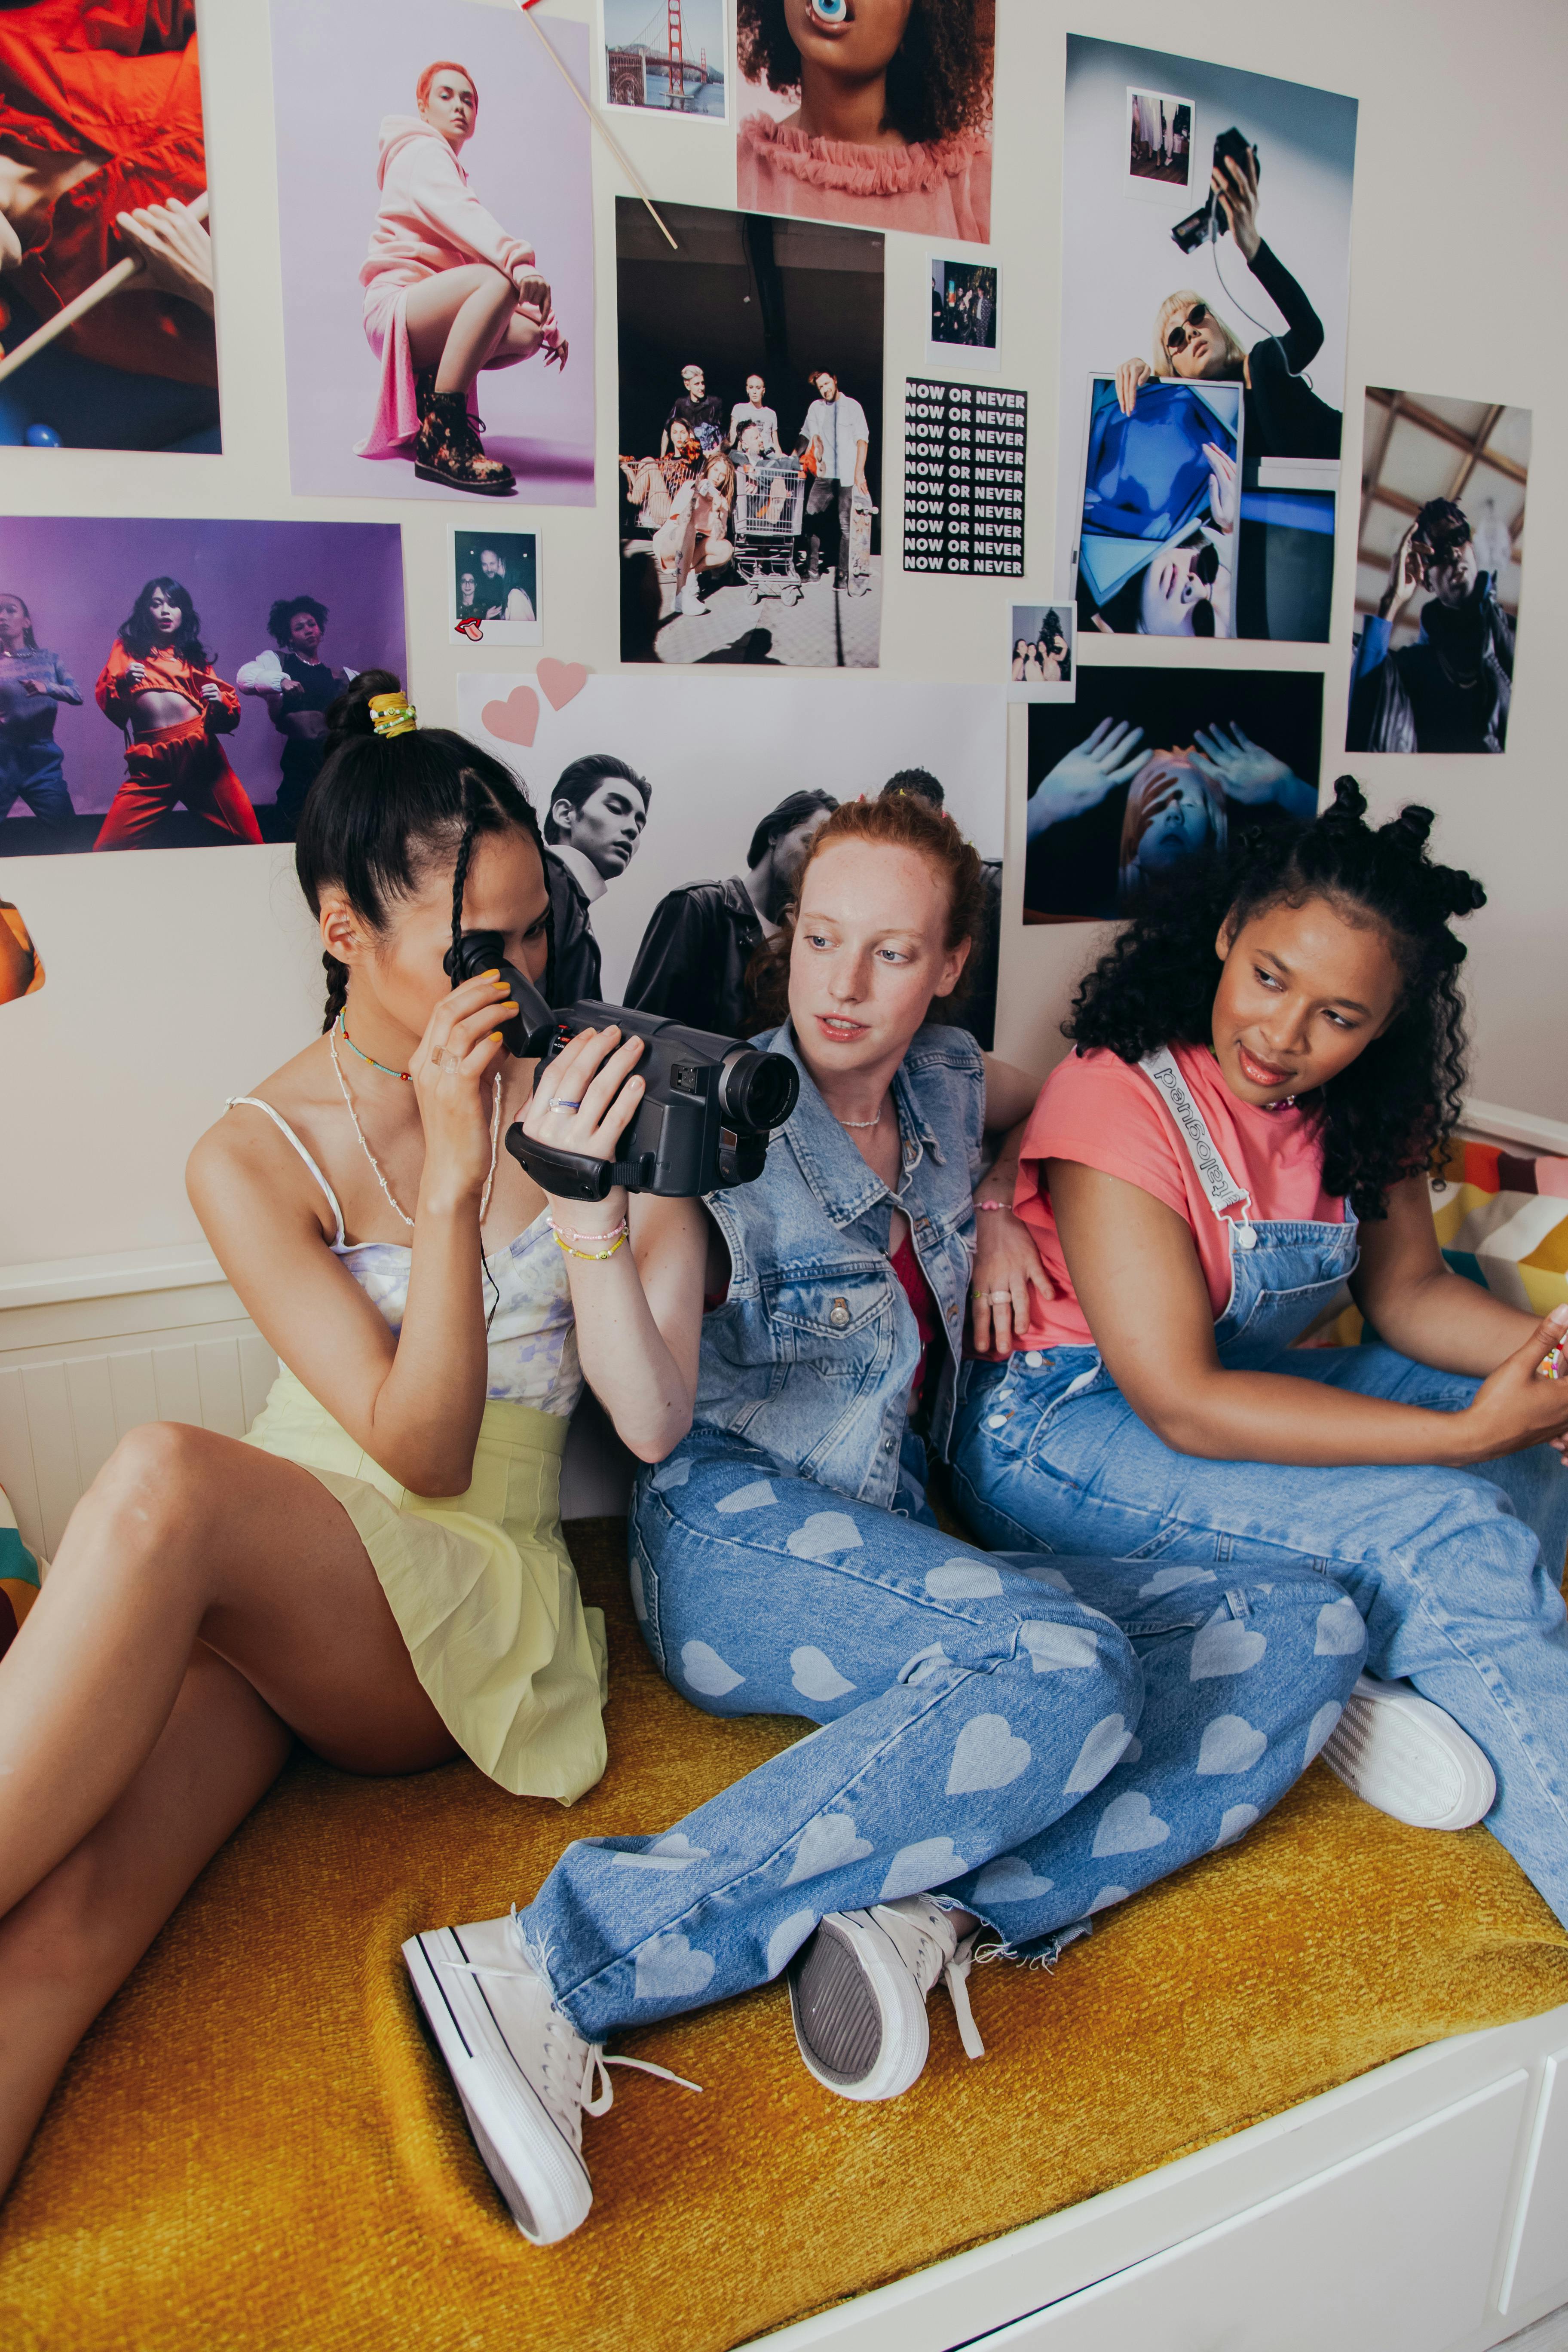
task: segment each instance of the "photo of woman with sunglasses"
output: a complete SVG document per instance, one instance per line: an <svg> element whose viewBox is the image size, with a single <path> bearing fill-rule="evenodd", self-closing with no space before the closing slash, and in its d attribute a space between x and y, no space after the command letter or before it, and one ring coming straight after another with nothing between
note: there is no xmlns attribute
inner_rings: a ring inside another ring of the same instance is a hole
<svg viewBox="0 0 1568 2352"><path fill-rule="evenodd" d="M1191 288L1177 289L1162 301L1153 327L1152 364L1134 355L1116 368L1117 394L1124 414L1132 416L1142 386L1160 379L1241 383L1244 387L1244 490L1250 505L1265 503L1272 494L1259 485L1259 461L1273 458L1339 459L1342 416L1317 394L1304 372L1323 345L1323 326L1302 288L1264 241L1258 227L1258 163L1257 150L1249 147L1243 161L1225 155L1211 171L1211 192L1226 230L1254 278L1286 321L1285 332L1262 336L1247 352L1214 306ZM1243 513L1236 634L1247 638L1321 633L1296 625L1270 625L1269 557L1278 574L1281 550L1266 547L1265 530L1301 528L1259 513ZM1331 570L1331 514L1324 541ZM1276 625L1287 623L1287 606L1273 614ZM1328 635L1325 578L1322 637Z"/></svg>

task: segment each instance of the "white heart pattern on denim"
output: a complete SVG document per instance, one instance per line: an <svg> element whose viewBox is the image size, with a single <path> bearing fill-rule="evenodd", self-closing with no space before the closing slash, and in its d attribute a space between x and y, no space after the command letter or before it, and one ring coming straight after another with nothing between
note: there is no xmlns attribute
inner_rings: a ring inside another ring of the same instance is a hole
<svg viewBox="0 0 1568 2352"><path fill-rule="evenodd" d="M678 1456L660 1465L653 1472L649 1482L653 1490L662 1492L682 1486L689 1481L692 1465L689 1456Z"/></svg>
<svg viewBox="0 0 1568 2352"><path fill-rule="evenodd" d="M939 1837L921 1841L900 1849L894 1856L878 1899L888 1903L947 1883L968 1870L968 1863L954 1848L950 1837Z"/></svg>
<svg viewBox="0 0 1568 2352"><path fill-rule="evenodd" d="M1059 1671L1079 1671L1095 1667L1099 1655L1098 1639L1089 1628L1047 1621L1023 1621L1019 1626L1019 1637L1028 1651L1036 1675Z"/></svg>
<svg viewBox="0 0 1568 2352"><path fill-rule="evenodd" d="M710 1858L710 1850L694 1847L684 1832L675 1832L667 1835L642 1852L618 1852L612 1857L615 1865L668 1872L686 1869L696 1860Z"/></svg>
<svg viewBox="0 0 1568 2352"><path fill-rule="evenodd" d="M1032 1761L1032 1750L1027 1742L1015 1736L1005 1717L991 1713L974 1716L963 1726L956 1740L946 1786L947 1795L976 1792L1007 1786L1016 1780Z"/></svg>
<svg viewBox="0 0 1568 2352"><path fill-rule="evenodd" d="M1143 1851L1165 1843L1171 1835L1171 1825L1153 1812L1148 1795L1141 1791L1127 1791L1113 1800L1100 1818L1091 1849L1094 1857Z"/></svg>
<svg viewBox="0 0 1568 2352"><path fill-rule="evenodd" d="M1199 1776L1234 1775L1252 1769L1268 1749L1267 1736L1238 1715L1229 1714L1215 1717L1203 1731L1195 1770Z"/></svg>
<svg viewBox="0 0 1568 2352"><path fill-rule="evenodd" d="M817 1925L817 1915L814 1910L803 1909L789 1914L774 1929L766 1946L766 1965L769 1979L775 1978Z"/></svg>
<svg viewBox="0 0 1568 2352"><path fill-rule="evenodd" d="M1303 1769L1314 1760L1333 1730L1343 1710L1341 1703L1327 1702L1316 1711L1308 1728Z"/></svg>
<svg viewBox="0 0 1568 2352"><path fill-rule="evenodd" d="M706 1989L715 1972L715 1960L710 1953L692 1947L682 1933L668 1931L650 1938L636 1954L635 1998L638 2000L662 2000L698 1994Z"/></svg>
<svg viewBox="0 0 1568 2352"><path fill-rule="evenodd" d="M998 1597L1004 1589L998 1571L982 1559L957 1558L940 1564L928 1571L924 1580L926 1591L933 1598L946 1600Z"/></svg>
<svg viewBox="0 0 1568 2352"><path fill-rule="evenodd" d="M691 1640L682 1644L681 1662L683 1675L692 1688L706 1696L722 1696L740 1686L745 1679L730 1666L710 1645L699 1640Z"/></svg>
<svg viewBox="0 0 1568 2352"><path fill-rule="evenodd" d="M874 1851L871 1843L860 1836L852 1814L829 1811L812 1818L801 1832L795 1860L784 1884L793 1885L862 1860Z"/></svg>
<svg viewBox="0 0 1568 2352"><path fill-rule="evenodd" d="M1259 1809L1253 1805L1242 1803L1226 1809L1222 1817L1213 1851L1218 1850L1239 1840L1260 1817Z"/></svg>
<svg viewBox="0 0 1568 2352"><path fill-rule="evenodd" d="M1212 1570L1186 1565L1170 1566L1158 1571L1152 1580L1139 1589L1138 1598L1145 1600L1161 1597L1197 1582L1215 1583L1217 1580Z"/></svg>
<svg viewBox="0 0 1568 2352"><path fill-rule="evenodd" d="M827 1702L845 1696L858 1686L842 1675L824 1651L813 1645L805 1645L793 1650L790 1658L793 1687L805 1697L818 1702Z"/></svg>
<svg viewBox="0 0 1568 2352"><path fill-rule="evenodd" d="M811 1515L801 1528L792 1532L786 1538L786 1548L792 1555L809 1559L824 1559L838 1552L862 1548L862 1538L853 1519L844 1513L825 1512Z"/></svg>
<svg viewBox="0 0 1568 2352"><path fill-rule="evenodd" d="M994 1860L984 1867L974 1883L973 1898L977 1904L990 1903L999 1906L1019 1904L1042 1896L1053 1888L1052 1879L1037 1877L1025 1859L1018 1855L1005 1855Z"/></svg>
<svg viewBox="0 0 1568 2352"><path fill-rule="evenodd" d="M1190 1662L1190 1681L1246 1673L1265 1655L1268 1638L1242 1619L1234 1618L1224 1606L1194 1636Z"/></svg>
<svg viewBox="0 0 1568 2352"><path fill-rule="evenodd" d="M1352 1655L1361 1648L1365 1639L1364 1626L1354 1602L1347 1597L1342 1596L1321 1608L1317 1621L1315 1655Z"/></svg>
<svg viewBox="0 0 1568 2352"><path fill-rule="evenodd" d="M1117 1714L1102 1718L1088 1734L1072 1770L1064 1785L1065 1794L1083 1794L1097 1787L1121 1758L1132 1738L1122 1715Z"/></svg>
<svg viewBox="0 0 1568 2352"><path fill-rule="evenodd" d="M764 1478L752 1482L728 1494L714 1505L715 1511L721 1515L736 1515L775 1505L777 1499L770 1482Z"/></svg>

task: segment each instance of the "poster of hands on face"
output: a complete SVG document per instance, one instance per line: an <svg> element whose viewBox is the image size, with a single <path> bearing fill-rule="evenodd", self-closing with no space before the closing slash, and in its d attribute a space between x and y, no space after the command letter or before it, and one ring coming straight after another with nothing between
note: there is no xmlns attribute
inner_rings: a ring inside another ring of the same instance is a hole
<svg viewBox="0 0 1568 2352"><path fill-rule="evenodd" d="M1371 387L1366 394L1354 647L1346 748L1354 752L1502 753L1505 750L1510 705L1531 425L1529 409Z"/></svg>
<svg viewBox="0 0 1568 2352"><path fill-rule="evenodd" d="M0 445L216 453L221 446L201 79L193 8L138 0L14 0L0 16L0 96L7 147L0 192L0 339L7 357L127 259L141 265L132 280L87 309L73 325L21 363L0 387Z"/></svg>
<svg viewBox="0 0 1568 2352"><path fill-rule="evenodd" d="M648 675L595 676L557 711L541 700L529 676L470 672L458 677L458 726L514 770L540 814L550 856L559 1001L603 995L730 1035L748 1033L745 966L788 902L803 850L815 828L841 800L877 794L890 782L942 801L987 865L993 907L999 901L1006 770L1006 709L992 688L844 679L829 697L810 681L754 682L714 676L696 701L687 685ZM994 1024L995 940L991 938L977 993L959 1017L988 1044Z"/></svg>
<svg viewBox="0 0 1568 2352"><path fill-rule="evenodd" d="M1133 634L1328 641L1344 382L1356 101L1306 86L1069 34L1067 40L1060 438L1055 578L1075 584L1080 627Z"/></svg>
<svg viewBox="0 0 1568 2352"><path fill-rule="evenodd" d="M1025 924L1124 916L1135 910L1145 891L1226 852L1233 824L1268 828L1309 820L1315 814L1321 742L1322 679L1315 673L1095 667L1080 669L1072 707L1038 706L1029 710Z"/></svg>
<svg viewBox="0 0 1568 2352"><path fill-rule="evenodd" d="M291 478L296 492L593 505L594 501L594 272L588 117L572 101L539 37L542 31L581 89L588 88L588 28L560 20L530 25L516 9L436 0L272 0L272 32Z"/></svg>
<svg viewBox="0 0 1568 2352"><path fill-rule="evenodd" d="M622 660L855 668L878 666L882 594L879 518L883 424L883 238L860 232L679 205L659 207L679 246L673 254L640 202L617 199Z"/></svg>
<svg viewBox="0 0 1568 2352"><path fill-rule="evenodd" d="M252 844L292 839L301 803L324 756L327 711L357 671L381 666L405 675L401 541L396 526L8 517L0 529L0 856Z"/></svg>
<svg viewBox="0 0 1568 2352"><path fill-rule="evenodd" d="M742 209L984 243L990 241L995 0L736 0L739 66L738 200Z"/></svg>

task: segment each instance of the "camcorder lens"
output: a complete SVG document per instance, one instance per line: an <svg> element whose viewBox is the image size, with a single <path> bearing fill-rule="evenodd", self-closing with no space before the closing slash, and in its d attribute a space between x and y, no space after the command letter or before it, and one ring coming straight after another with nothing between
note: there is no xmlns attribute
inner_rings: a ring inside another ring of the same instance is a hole
<svg viewBox="0 0 1568 2352"><path fill-rule="evenodd" d="M745 1048L726 1061L721 1076L720 1104L726 1119L737 1129L763 1133L784 1125L793 1111L798 1096L799 1077L794 1064L783 1055Z"/></svg>

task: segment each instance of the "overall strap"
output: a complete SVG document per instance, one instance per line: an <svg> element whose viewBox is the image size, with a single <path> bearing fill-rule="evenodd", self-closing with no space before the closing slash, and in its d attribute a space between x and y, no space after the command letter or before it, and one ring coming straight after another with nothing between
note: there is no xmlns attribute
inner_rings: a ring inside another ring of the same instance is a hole
<svg viewBox="0 0 1568 2352"><path fill-rule="evenodd" d="M325 1195L334 1215L336 1229L334 1246L341 1249L346 1246L346 1238L341 1208L334 1192L311 1154L289 1124L274 1108L260 1098L251 1097L227 1098L226 1108L250 1107L263 1112L274 1124L302 1160Z"/></svg>
<svg viewBox="0 0 1568 2352"><path fill-rule="evenodd" d="M1248 1216L1250 1195L1237 1181L1224 1161L1170 1049L1163 1046L1142 1058L1138 1066L1166 1102L1212 1211L1223 1222L1234 1222L1236 1241L1244 1250L1256 1247L1257 1235ZM1226 1210L1238 1206L1242 1213L1234 1221L1225 1218Z"/></svg>

